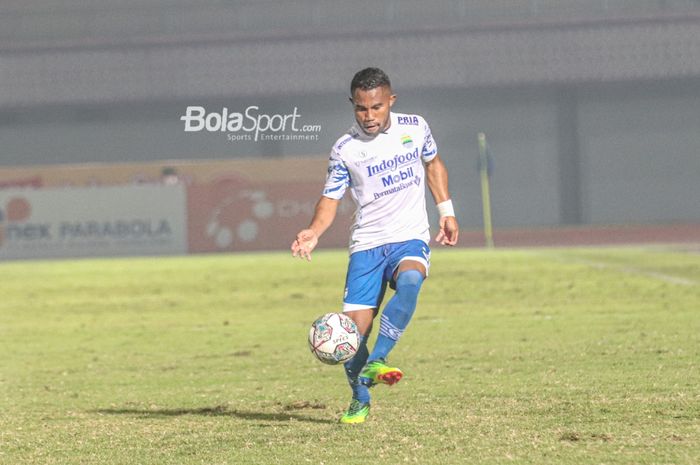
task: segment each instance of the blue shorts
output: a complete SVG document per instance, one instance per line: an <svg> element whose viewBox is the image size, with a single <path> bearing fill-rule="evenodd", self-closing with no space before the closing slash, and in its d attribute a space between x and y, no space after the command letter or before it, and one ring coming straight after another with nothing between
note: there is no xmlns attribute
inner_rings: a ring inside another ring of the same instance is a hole
<svg viewBox="0 0 700 465"><path fill-rule="evenodd" d="M394 274L400 263L405 260L412 260L422 263L425 267L427 276L430 264L430 248L426 243L420 240L411 240L403 242L388 244L369 249L356 252L351 255L346 278L345 291L343 303L343 311L345 312L370 308L379 308L385 292L387 283L394 288Z"/></svg>

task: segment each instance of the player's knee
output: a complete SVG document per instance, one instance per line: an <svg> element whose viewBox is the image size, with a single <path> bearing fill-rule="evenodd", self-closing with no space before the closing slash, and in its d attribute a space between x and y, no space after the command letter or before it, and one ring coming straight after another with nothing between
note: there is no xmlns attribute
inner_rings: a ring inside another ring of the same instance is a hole
<svg viewBox="0 0 700 465"><path fill-rule="evenodd" d="M414 269L401 272L398 276L396 284L396 293L395 297L396 301L396 313L402 328L406 326L416 308L419 292L424 278L421 272Z"/></svg>
<svg viewBox="0 0 700 465"><path fill-rule="evenodd" d="M398 275L396 283L396 288L398 292L403 289L408 290L415 290L416 293L420 288L424 279L423 274L418 270L413 269L409 269L402 272Z"/></svg>

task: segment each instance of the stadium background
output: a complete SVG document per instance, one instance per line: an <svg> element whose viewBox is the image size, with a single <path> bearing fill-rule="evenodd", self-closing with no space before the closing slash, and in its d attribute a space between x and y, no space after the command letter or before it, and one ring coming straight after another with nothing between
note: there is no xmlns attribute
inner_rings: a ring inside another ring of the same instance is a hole
<svg viewBox="0 0 700 465"><path fill-rule="evenodd" d="M353 120L346 89L353 72L372 64L387 70L399 96L396 111L422 114L429 122L451 174L451 188L463 229L477 232L481 227L481 207L477 161L477 132L487 133L493 158L492 197L497 233L544 227L554 230L626 225L654 226L659 241L680 235L698 241L700 203L700 2L689 0L530 0L331 2L316 0L271 1L91 0L7 0L0 8L0 258L206 252L286 247L295 231L307 222L322 181L328 149ZM185 132L181 117L192 104L219 113L223 107L240 112L253 105L266 114L290 114L296 107L302 124L321 126L316 140L229 141L225 132ZM343 246L351 207L347 206L323 245Z"/></svg>

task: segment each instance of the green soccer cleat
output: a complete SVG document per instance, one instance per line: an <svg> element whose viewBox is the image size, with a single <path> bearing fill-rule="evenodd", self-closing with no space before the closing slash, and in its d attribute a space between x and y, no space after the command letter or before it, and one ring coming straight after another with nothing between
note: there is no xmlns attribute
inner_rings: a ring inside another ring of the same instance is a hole
<svg viewBox="0 0 700 465"><path fill-rule="evenodd" d="M352 424L363 423L366 419L369 414L370 408L370 403L361 402L357 399L353 399L350 404L347 410L341 417L339 421L344 424Z"/></svg>
<svg viewBox="0 0 700 465"><path fill-rule="evenodd" d="M392 385L400 381L403 376L402 372L399 368L387 366L383 359L379 359L368 362L359 375L360 382L368 386L380 383L390 385Z"/></svg>

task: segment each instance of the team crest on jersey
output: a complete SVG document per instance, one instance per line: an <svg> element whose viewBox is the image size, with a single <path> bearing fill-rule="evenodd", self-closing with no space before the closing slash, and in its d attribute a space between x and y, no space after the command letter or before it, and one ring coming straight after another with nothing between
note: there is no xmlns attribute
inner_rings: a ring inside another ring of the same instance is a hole
<svg viewBox="0 0 700 465"><path fill-rule="evenodd" d="M405 134L401 136L401 142L404 147L408 149L409 149L413 146L413 142L410 136L406 134Z"/></svg>

